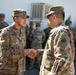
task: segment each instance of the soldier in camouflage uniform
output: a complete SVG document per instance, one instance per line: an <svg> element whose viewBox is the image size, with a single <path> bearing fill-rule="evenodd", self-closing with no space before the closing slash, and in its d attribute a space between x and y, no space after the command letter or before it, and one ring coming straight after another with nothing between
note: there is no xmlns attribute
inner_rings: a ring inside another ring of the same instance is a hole
<svg viewBox="0 0 76 75"><path fill-rule="evenodd" d="M31 35L30 33L30 38L32 42L31 44L31 48L38 49L42 49L42 44L45 40L45 35L44 31L40 30L40 24L38 23L36 23L36 29L32 31ZM40 67L41 61L42 56L40 55L34 59L31 59L30 62L30 69L32 69L35 62L35 59L37 64L38 64L38 69Z"/></svg>
<svg viewBox="0 0 76 75"><path fill-rule="evenodd" d="M4 41L4 42L1 43L0 56L0 75L24 75L25 67L25 60L24 56L28 55L28 50L23 49L26 47L26 46L25 31L22 29L20 29L26 25L26 19L30 17L26 14L26 11L19 9L17 9L13 11L12 14L12 15L14 22L12 25L7 27L3 29L0 35L1 38L0 39Z"/></svg>
<svg viewBox="0 0 76 75"><path fill-rule="evenodd" d="M0 13L0 30L5 27L9 26L8 23L7 24L4 20L5 18L5 14L4 13Z"/></svg>
<svg viewBox="0 0 76 75"><path fill-rule="evenodd" d="M34 25L34 23L32 22L30 22L29 27L29 36L34 29L33 27Z"/></svg>
<svg viewBox="0 0 76 75"><path fill-rule="evenodd" d="M30 35L33 30L34 30L33 26L34 26L33 22L31 22L29 23L28 32L30 34L28 34L26 42L27 48L26 46L27 50L29 48L31 48L31 44ZM26 62L28 66L30 64L30 60L32 60L28 57L26 57Z"/></svg>
<svg viewBox="0 0 76 75"><path fill-rule="evenodd" d="M57 6L55 7L51 7L51 8L48 14L47 15L48 20L49 24L50 27L53 28L51 32L50 33L49 37L47 41L43 55L42 61L40 69L40 75L74 75L74 55L75 53L74 42L72 33L69 28L64 26L64 16L65 18L64 8L61 6ZM37 49L37 55L38 55L42 54L43 50L39 51L41 50Z"/></svg>
<svg viewBox="0 0 76 75"><path fill-rule="evenodd" d="M31 27L28 28L29 34L27 38L27 48L31 48L31 43L30 36L33 30L34 30L33 26L34 26L33 22L30 22L29 26Z"/></svg>
<svg viewBox="0 0 76 75"><path fill-rule="evenodd" d="M31 48L37 49L39 49L37 48L42 49L42 41L43 43L45 39L45 35L44 31L40 30L40 24L38 23L36 23L36 29L32 31L31 35L30 36L31 41L32 39Z"/></svg>

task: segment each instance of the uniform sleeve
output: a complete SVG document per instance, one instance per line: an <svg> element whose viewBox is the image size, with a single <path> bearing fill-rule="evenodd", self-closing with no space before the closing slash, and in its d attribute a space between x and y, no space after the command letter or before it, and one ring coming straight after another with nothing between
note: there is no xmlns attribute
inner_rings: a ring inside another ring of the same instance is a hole
<svg viewBox="0 0 76 75"><path fill-rule="evenodd" d="M4 22L4 27L3 28L8 26L10 25L6 22Z"/></svg>
<svg viewBox="0 0 76 75"><path fill-rule="evenodd" d="M6 27L9 26L8 22Z"/></svg>
<svg viewBox="0 0 76 75"><path fill-rule="evenodd" d="M15 58L19 59L24 56L24 50L21 50L17 49L19 50L11 48L10 45L10 37L8 32L4 31L2 31L0 38L1 36L1 40L5 41L3 43L2 41L1 48L3 57L9 58L8 57L15 59Z"/></svg>
<svg viewBox="0 0 76 75"><path fill-rule="evenodd" d="M66 65L70 57L69 55L69 50L71 49L69 47L70 46L70 38L69 37L68 34L63 31L58 33L58 34L56 34L55 38L54 38L54 56L55 56L55 60L51 70L51 73L53 73L55 75L57 72L61 71L63 69L63 67L66 67ZM69 49L69 50L68 49Z"/></svg>
<svg viewBox="0 0 76 75"><path fill-rule="evenodd" d="M42 56L44 51L44 49L39 49L35 50L37 51L37 56Z"/></svg>

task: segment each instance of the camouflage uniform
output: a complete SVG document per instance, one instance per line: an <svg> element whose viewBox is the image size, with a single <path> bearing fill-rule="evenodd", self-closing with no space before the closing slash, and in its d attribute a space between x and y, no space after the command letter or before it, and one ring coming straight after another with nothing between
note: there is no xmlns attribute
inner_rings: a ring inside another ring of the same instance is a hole
<svg viewBox="0 0 76 75"><path fill-rule="evenodd" d="M30 38L31 34L34 29L35 28L28 28L28 31L29 33L27 37L27 48L31 48L31 44L32 40Z"/></svg>
<svg viewBox="0 0 76 75"><path fill-rule="evenodd" d="M5 27L9 26L8 23L4 22L0 22L0 29L1 29Z"/></svg>
<svg viewBox="0 0 76 75"><path fill-rule="evenodd" d="M75 71L75 75L76 75L76 36L75 29L71 27L70 29L73 35L74 42L75 50L75 56L74 63Z"/></svg>
<svg viewBox="0 0 76 75"><path fill-rule="evenodd" d="M10 26L5 22L1 22L0 25L0 34L2 30L2 29L8 26Z"/></svg>
<svg viewBox="0 0 76 75"><path fill-rule="evenodd" d="M74 73L74 62L73 64L74 58L74 44L73 37L70 30L69 31L68 27L60 26L56 27L50 32L50 35L46 44L45 50L43 56L42 62L40 70L40 75L73 75ZM52 72L51 73L51 74L48 73Z"/></svg>
<svg viewBox="0 0 76 75"><path fill-rule="evenodd" d="M30 38L32 42L31 47L31 48L38 49L42 49L42 43L45 39L45 34L42 30L38 31L36 29L32 31ZM38 57L36 57L36 61L38 64L39 67L41 63L41 60L42 56L40 54ZM33 67L33 65L35 61L35 60L31 59L31 63L30 63Z"/></svg>
<svg viewBox="0 0 76 75"><path fill-rule="evenodd" d="M25 65L24 50L25 45L26 47L25 33L23 29L18 30L16 29L15 28L13 25L10 26L3 29L0 36L1 36L1 40L4 40L3 44L2 42L0 53L1 53L0 58L0 75L22 75L22 74L25 70Z"/></svg>
<svg viewBox="0 0 76 75"><path fill-rule="evenodd" d="M66 21L67 26L68 26L71 31L73 35L74 42L75 50L75 57L74 62L75 70L75 74L73 75L76 75L76 37L75 30L72 26L72 21Z"/></svg>
<svg viewBox="0 0 76 75"><path fill-rule="evenodd" d="M74 36L74 43L76 49L76 30L74 30L75 35Z"/></svg>
<svg viewBox="0 0 76 75"><path fill-rule="evenodd" d="M42 49L42 43L45 39L45 33L41 30L39 31L33 30L30 37L31 37L32 42L31 47L31 48L38 49Z"/></svg>

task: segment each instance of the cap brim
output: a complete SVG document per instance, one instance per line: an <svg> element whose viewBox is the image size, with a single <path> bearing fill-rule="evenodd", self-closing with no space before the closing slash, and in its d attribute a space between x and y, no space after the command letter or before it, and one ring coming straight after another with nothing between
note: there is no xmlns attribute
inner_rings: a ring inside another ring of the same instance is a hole
<svg viewBox="0 0 76 75"><path fill-rule="evenodd" d="M49 15L50 17L50 15L56 13L53 11L51 11L46 15L47 19Z"/></svg>
<svg viewBox="0 0 76 75"><path fill-rule="evenodd" d="M27 15L20 15L20 17L24 17L29 18L29 16Z"/></svg>

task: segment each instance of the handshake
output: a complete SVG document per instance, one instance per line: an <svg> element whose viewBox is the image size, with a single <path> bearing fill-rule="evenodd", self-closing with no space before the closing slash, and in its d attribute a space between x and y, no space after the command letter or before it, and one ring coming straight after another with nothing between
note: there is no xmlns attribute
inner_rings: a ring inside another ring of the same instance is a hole
<svg viewBox="0 0 76 75"><path fill-rule="evenodd" d="M25 49L24 52L24 56L27 56L33 59L37 56L37 51L33 49Z"/></svg>

